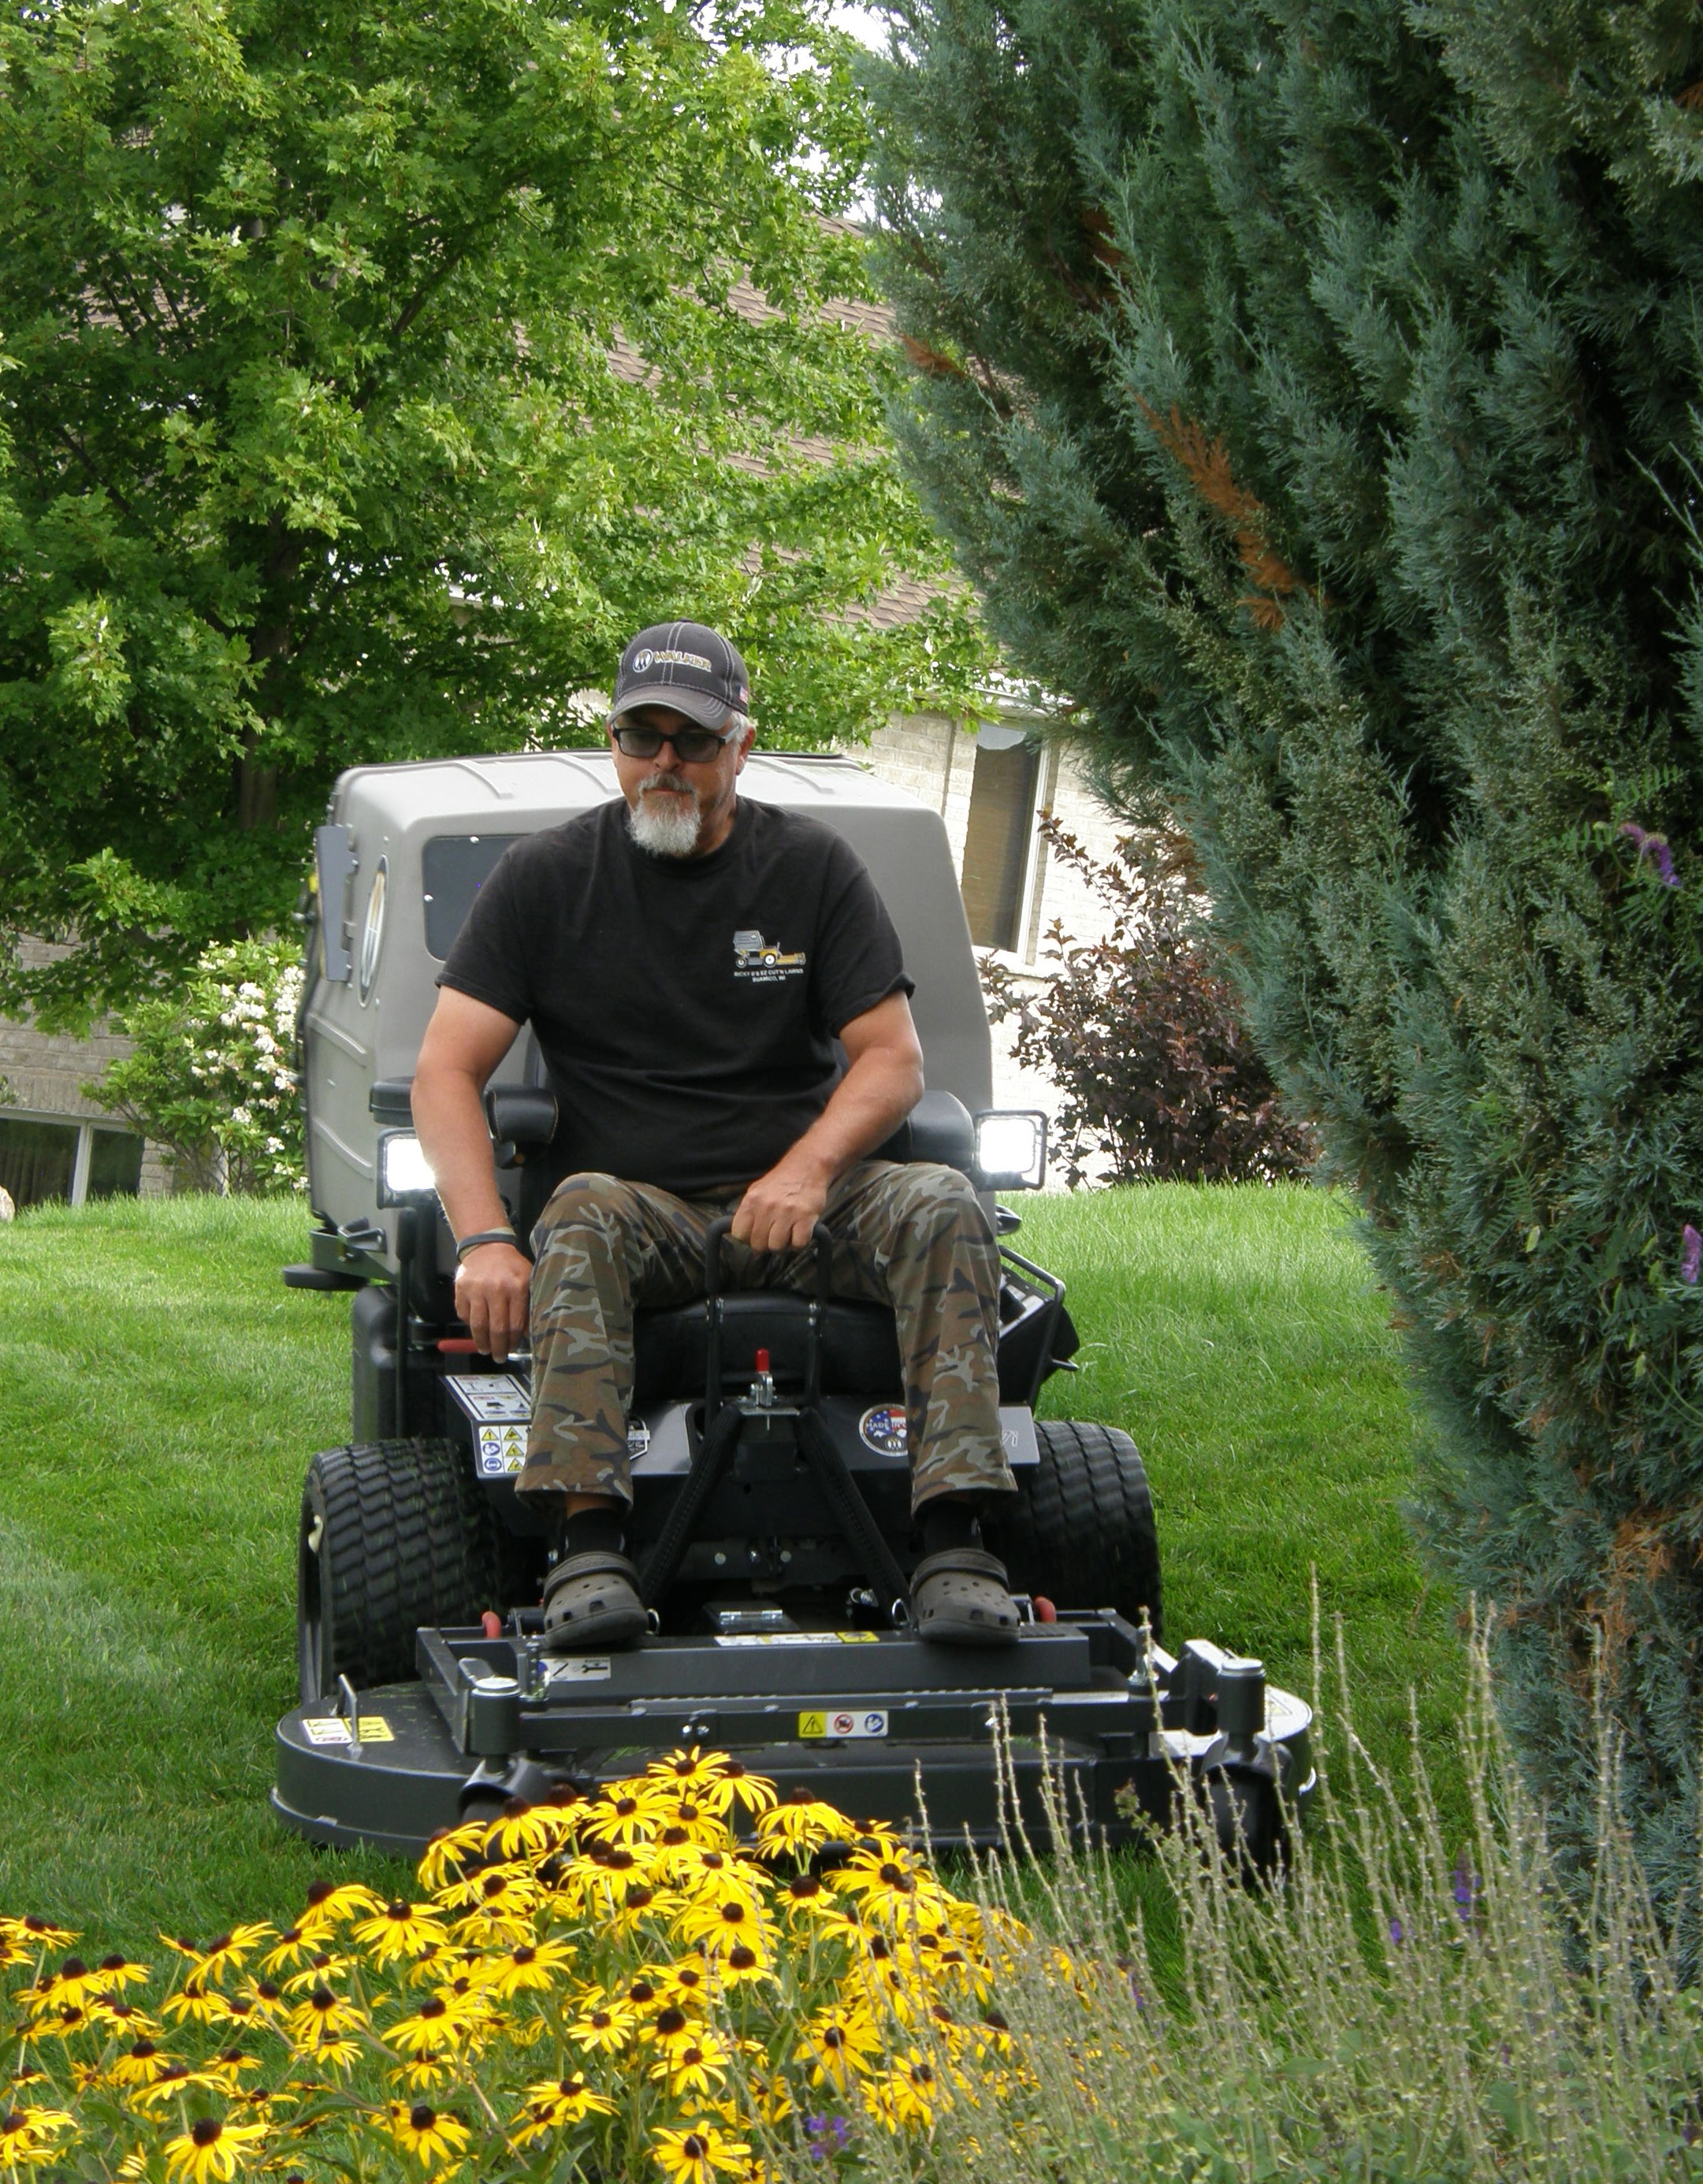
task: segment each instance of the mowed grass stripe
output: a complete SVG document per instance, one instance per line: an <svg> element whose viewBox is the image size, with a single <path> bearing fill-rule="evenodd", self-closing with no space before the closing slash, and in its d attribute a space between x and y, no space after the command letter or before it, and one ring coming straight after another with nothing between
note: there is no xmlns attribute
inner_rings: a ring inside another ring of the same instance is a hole
<svg viewBox="0 0 1703 2184"><path fill-rule="evenodd" d="M284 1290L279 1267L303 1255L307 1215L301 1206L198 1200L36 1211L0 1231L0 1603L13 1641L0 1656L0 1736L14 1760L0 1780L0 1904L64 1918L124 1946L147 1946L159 1927L205 1936L243 1912L288 1914L322 1857L279 1830L267 1808L273 1722L294 1699L293 1541L302 1472L312 1450L348 1437L347 1300ZM362 1868L395 1875L390 1861L364 1859Z"/></svg>
<svg viewBox="0 0 1703 2184"><path fill-rule="evenodd" d="M347 1438L349 1393L348 1301L282 1289L279 1267L304 1255L308 1215L300 1205L188 1200L35 1211L0 1230L0 1609L12 1641L0 1654L0 1906L60 1916L120 1946L143 1947L159 1927L205 1936L238 1915L288 1915L324 1862L395 1880L405 1869L378 1858L316 1852L282 1833L269 1816L272 1724L293 1699L293 1543L301 1476L311 1451ZM1020 1246L1064 1278L1084 1342L1081 1373L1054 1379L1046 1408L1127 1426L1147 1455L1158 1498L1172 1641L1196 1631L1265 1656L1279 1680L1309 1688L1308 1566L1319 1567L1326 1612L1345 1616L1361 1730L1376 1754L1399 1762L1410 1684L1440 1750L1462 1680L1450 1616L1425 1586L1398 1507L1411 1478L1415 1432L1392 1336L1340 1206L1317 1192L1164 1188L1025 1201Z"/></svg>

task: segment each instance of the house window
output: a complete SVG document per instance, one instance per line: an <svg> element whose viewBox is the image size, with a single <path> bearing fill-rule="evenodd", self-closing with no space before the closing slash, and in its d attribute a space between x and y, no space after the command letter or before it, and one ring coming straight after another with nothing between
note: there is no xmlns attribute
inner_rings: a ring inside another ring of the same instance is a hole
<svg viewBox="0 0 1703 2184"><path fill-rule="evenodd" d="M1009 951L1017 949L1035 832L1036 797L1041 755L1020 729L1003 724L989 724L978 733L960 885L974 945Z"/></svg>
<svg viewBox="0 0 1703 2184"><path fill-rule="evenodd" d="M143 1146L142 1139L129 1133L70 1121L0 1114L0 1184L19 1209L56 1200L74 1204L119 1195L138 1194Z"/></svg>

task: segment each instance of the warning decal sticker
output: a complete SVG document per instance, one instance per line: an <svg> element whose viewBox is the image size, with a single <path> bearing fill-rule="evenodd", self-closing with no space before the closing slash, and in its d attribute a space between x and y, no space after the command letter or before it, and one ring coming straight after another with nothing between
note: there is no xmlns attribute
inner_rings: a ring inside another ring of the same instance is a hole
<svg viewBox="0 0 1703 2184"><path fill-rule="evenodd" d="M310 1743L318 1747L350 1744L350 1724L342 1717L304 1718L302 1726ZM394 1741L394 1731L385 1717L364 1713L359 1719L361 1744Z"/></svg>
<svg viewBox="0 0 1703 2184"><path fill-rule="evenodd" d="M885 1739L888 1733L888 1715L885 1711L837 1710L801 1713L798 1718L798 1737L802 1741L824 1741Z"/></svg>

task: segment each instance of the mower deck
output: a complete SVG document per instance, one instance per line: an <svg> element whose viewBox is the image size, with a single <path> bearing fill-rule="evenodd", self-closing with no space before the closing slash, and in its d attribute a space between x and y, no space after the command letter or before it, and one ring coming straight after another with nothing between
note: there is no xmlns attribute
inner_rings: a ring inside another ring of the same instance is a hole
<svg viewBox="0 0 1703 2184"><path fill-rule="evenodd" d="M776 1781L784 1797L801 1787L857 1817L926 1825L936 1841L996 1841L1015 1817L1040 1844L1048 1835L1047 1772L1063 1786L1064 1812L1112 1841L1131 1838L1138 1825L1130 1804L1162 1825L1172 1813L1179 1772L1300 1811L1311 1798L1310 1709L1293 1695L1266 1686L1259 1665L1192 1640L1175 1660L1110 1611L1069 1613L1023 1627L1014 1645L983 1650L930 1646L907 1631L802 1630L773 1610L723 1618L724 1628L701 1637L652 1637L609 1656L544 1656L536 1613L513 1613L503 1630L422 1629L417 1638L420 1680L357 1693L343 1682L335 1704L299 1708L278 1724L276 1813L310 1839L417 1854L438 1831L515 1797L539 1800L567 1784L588 1791L678 1746L711 1745ZM1016 1787L1016 1815L1002 1774Z"/></svg>

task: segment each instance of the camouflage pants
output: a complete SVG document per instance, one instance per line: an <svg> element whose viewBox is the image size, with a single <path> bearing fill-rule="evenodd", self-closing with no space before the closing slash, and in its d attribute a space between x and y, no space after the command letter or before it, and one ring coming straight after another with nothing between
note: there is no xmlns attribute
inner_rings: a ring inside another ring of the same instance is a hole
<svg viewBox="0 0 1703 2184"><path fill-rule="evenodd" d="M634 1383L633 1314L636 1305L676 1305L703 1295L703 1249L709 1223L738 1205L740 1190L688 1201L654 1187L591 1173L564 1179L534 1228L531 1315L533 1365L533 1420L519 1491L592 1493L631 1501L627 1429ZM997 1369L998 1258L991 1224L966 1179L942 1165L866 1160L852 1164L830 1190L824 1217L833 1235L831 1287L835 1295L893 1306L905 1378L914 1507L945 1492L1008 1493L1015 1488L999 1439ZM726 1288L814 1290L815 1251L757 1253L729 1238L722 1258Z"/></svg>

